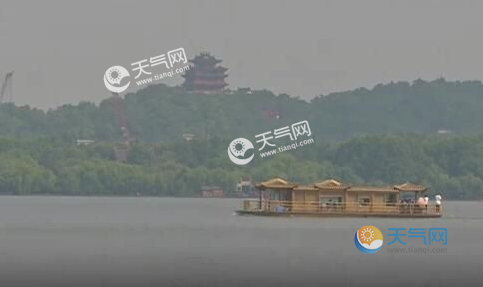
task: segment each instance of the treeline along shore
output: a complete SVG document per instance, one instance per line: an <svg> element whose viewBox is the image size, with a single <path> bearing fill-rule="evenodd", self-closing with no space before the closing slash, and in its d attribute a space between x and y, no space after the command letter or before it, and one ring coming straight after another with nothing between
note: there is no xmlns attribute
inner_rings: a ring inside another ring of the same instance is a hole
<svg viewBox="0 0 483 287"><path fill-rule="evenodd" d="M118 195L185 196L198 195L202 185L220 185L227 193L234 192L236 182L245 176L259 182L278 175L295 182L307 183L330 177L351 184L399 184L407 181L428 185L434 193L441 193L447 199L483 199L483 84L478 81L450 82L442 79L431 81L397 82L378 85L371 89L361 89L318 96L309 101L283 94L278 95L266 90L237 90L215 95L188 94L183 88L154 85L124 96L122 102L129 131L135 142L131 147L126 162L116 162L113 150L116 143L122 142L119 120L108 93L105 100L98 104L82 102L76 105L64 105L47 111L6 103L0 105L0 193L7 194ZM238 166L229 161L226 148L232 139L243 137L253 140L255 135L281 128L304 120L308 121L315 143L265 158L258 156L246 166ZM78 139L93 141L90 145L75 145ZM189 143L183 137L186 133L194 137Z"/></svg>
<svg viewBox="0 0 483 287"><path fill-rule="evenodd" d="M64 142L50 138L24 139L0 138L0 194L118 195L183 196L198 196L201 186L210 185L222 186L226 193L234 192L236 183L243 177L248 177L255 181L262 181L279 175L294 182L307 183L331 177L350 184L397 184L407 181L429 185L433 193L441 193L447 199L463 199L474 200L483 198L483 136L463 136L457 137L406 135L387 135L360 137L337 143L318 143L265 158L257 157L246 166L237 166L229 160L226 150L230 141L217 138L197 141L153 144L149 143L132 145L126 162L117 162L113 151L114 143L96 143L85 146L78 146L71 142Z"/></svg>

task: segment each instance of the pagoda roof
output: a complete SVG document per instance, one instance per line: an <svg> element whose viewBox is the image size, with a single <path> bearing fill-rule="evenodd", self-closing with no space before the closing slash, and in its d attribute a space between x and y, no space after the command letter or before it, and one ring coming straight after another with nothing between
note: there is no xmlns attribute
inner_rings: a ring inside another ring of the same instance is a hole
<svg viewBox="0 0 483 287"><path fill-rule="evenodd" d="M322 189L327 190L340 190L347 189L351 186L350 185L346 185L334 179L328 179L314 184L315 187L322 190Z"/></svg>
<svg viewBox="0 0 483 287"><path fill-rule="evenodd" d="M415 184L408 182L405 183L400 185L398 185L394 186L395 189L401 191L425 191L429 189L429 188L424 186Z"/></svg>
<svg viewBox="0 0 483 287"><path fill-rule="evenodd" d="M276 188L283 189L291 189L296 187L298 185L291 183L290 183L284 179L279 177L277 177L261 183L257 184L256 185L257 188L262 188L278 189Z"/></svg>
<svg viewBox="0 0 483 287"><path fill-rule="evenodd" d="M391 186L392 185L376 186L359 185L353 186L340 182L334 179L328 179L312 184L301 184L290 182L285 179L280 177L276 177L264 182L254 185L258 188L265 189L265 188L272 189L283 189L304 190L318 190L323 191L346 190L350 192L386 192L397 193L403 191L410 191L419 192L428 190L428 187L407 182L403 184Z"/></svg>
<svg viewBox="0 0 483 287"><path fill-rule="evenodd" d="M208 62L219 63L223 61L219 59L217 59L209 53L208 52L204 52L197 55L192 59L188 60L193 63L198 62Z"/></svg>
<svg viewBox="0 0 483 287"><path fill-rule="evenodd" d="M194 69L190 71L192 72L186 74L186 75L190 75L198 77L203 77L201 76L208 77L225 77L228 75L223 72L225 71L218 70L220 71L214 70L210 70L204 71L206 70L200 70Z"/></svg>
<svg viewBox="0 0 483 287"><path fill-rule="evenodd" d="M309 191L318 191L320 190L312 185L300 185L298 186L297 186L293 188L296 192L298 190Z"/></svg>
<svg viewBox="0 0 483 287"><path fill-rule="evenodd" d="M210 87L213 86L224 86L228 85L226 82L222 81L205 81L196 80L192 81L183 83L190 86L201 86L199 87L206 86Z"/></svg>
<svg viewBox="0 0 483 287"><path fill-rule="evenodd" d="M366 191L371 192L369 191L384 192L390 192L411 191L417 192L421 191L425 191L429 189L429 188L422 185L417 185L408 182L400 185L390 186L353 186L348 189L350 191Z"/></svg>
<svg viewBox="0 0 483 287"><path fill-rule="evenodd" d="M348 190L348 191L363 192L399 192L392 186L351 186Z"/></svg>
<svg viewBox="0 0 483 287"><path fill-rule="evenodd" d="M228 69L224 67L220 66L201 66L203 67L198 66L194 65L196 66L192 66L190 70L187 71L207 72L209 73L212 72L222 73L227 71Z"/></svg>

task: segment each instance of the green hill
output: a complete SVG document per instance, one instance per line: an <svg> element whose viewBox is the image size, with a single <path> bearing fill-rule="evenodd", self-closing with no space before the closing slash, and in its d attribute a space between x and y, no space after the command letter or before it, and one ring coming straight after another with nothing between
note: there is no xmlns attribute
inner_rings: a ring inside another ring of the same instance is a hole
<svg viewBox="0 0 483 287"><path fill-rule="evenodd" d="M152 85L133 94L127 94L124 101L129 129L139 142L162 142L181 141L183 133L191 133L201 138L217 136L231 138L254 135L303 120L308 120L318 141L342 140L361 135L395 134L402 133L434 134L441 130L459 135L476 134L483 131L483 84L477 81L459 82L450 82L441 79L430 82L418 80L413 83L402 82L378 85L371 90L361 89L315 97L310 103L287 95L275 95L268 91L255 91L251 94L236 92L232 94L214 95L189 94L181 88L162 85ZM43 135L60 137L71 140L80 138L104 141L119 141L121 136L110 100L105 100L99 105L81 103L77 105L67 105L45 112L27 107L15 107L4 103L0 108L0 135L23 137ZM279 113L279 119L273 116L274 112Z"/></svg>
<svg viewBox="0 0 483 287"><path fill-rule="evenodd" d="M45 112L40 110L6 104L0 105L0 193L27 194L115 195L196 195L202 185L220 185L228 192L234 192L236 182L242 177L249 177L256 181L279 176L298 182L314 182L321 179L334 178L352 184L378 184L412 182L430 185L433 192L442 192L446 199L483 199L483 136L483 85L479 82L449 82L438 80L432 82L396 83L376 86L373 90L361 89L317 97L309 102L283 95L275 95L268 91L241 92L219 95L200 95L187 93L181 88L162 85L151 86L125 97L124 104L130 131L137 139L125 163L114 162L113 143L121 141L121 135L111 101L106 99L99 105L88 103L64 106ZM257 155L249 165L240 167L228 160L227 147L230 141L238 137L253 139L255 135L292 124L302 120L309 120L315 144L264 158ZM87 146L75 146L75 139L94 139L97 143ZM183 141L184 133L191 133L196 136L192 142Z"/></svg>

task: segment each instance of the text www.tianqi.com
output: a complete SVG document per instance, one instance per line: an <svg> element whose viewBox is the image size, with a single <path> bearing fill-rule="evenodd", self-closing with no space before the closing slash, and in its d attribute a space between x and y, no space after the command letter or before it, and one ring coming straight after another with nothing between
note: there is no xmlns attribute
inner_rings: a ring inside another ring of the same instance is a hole
<svg viewBox="0 0 483 287"><path fill-rule="evenodd" d="M137 81L136 82L137 85L143 85L151 83L154 81L157 81L167 77L172 77L176 74L182 73L190 69L190 66L188 65L183 67L182 67L175 70L171 69L170 71L157 74L145 79Z"/></svg>
<svg viewBox="0 0 483 287"><path fill-rule="evenodd" d="M290 145L282 146L281 146L276 149L271 150L266 152L260 153L261 158L262 157L266 157L289 150L293 150L299 147L300 146L302 146L314 143L314 139L313 138L309 138L309 139L304 140L297 143L294 143Z"/></svg>
<svg viewBox="0 0 483 287"><path fill-rule="evenodd" d="M447 248L437 248L421 247L417 248L411 247L402 247L398 248L388 248L388 252L391 253L447 253Z"/></svg>

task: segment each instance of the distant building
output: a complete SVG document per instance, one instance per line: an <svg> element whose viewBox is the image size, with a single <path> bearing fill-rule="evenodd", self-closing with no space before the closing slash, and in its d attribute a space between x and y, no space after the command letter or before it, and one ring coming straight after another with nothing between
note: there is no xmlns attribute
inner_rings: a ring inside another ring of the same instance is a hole
<svg viewBox="0 0 483 287"><path fill-rule="evenodd" d="M77 140L76 141L76 145L80 146L81 145L89 145L95 142L94 140L85 140L79 139Z"/></svg>
<svg viewBox="0 0 483 287"><path fill-rule="evenodd" d="M253 94L253 93L250 87L246 88L239 88L238 87L237 92L249 94Z"/></svg>
<svg viewBox="0 0 483 287"><path fill-rule="evenodd" d="M194 136L194 134L183 134L183 137L185 141L190 142L193 140Z"/></svg>
<svg viewBox="0 0 483 287"><path fill-rule="evenodd" d="M252 182L247 178L243 178L236 184L237 193L241 193L248 194L252 192L254 186Z"/></svg>
<svg viewBox="0 0 483 287"><path fill-rule="evenodd" d="M123 162L127 162L128 159L129 145L128 145L124 143L119 143L114 145L114 156L116 161Z"/></svg>
<svg viewBox="0 0 483 287"><path fill-rule="evenodd" d="M443 135L447 134L451 134L454 133L450 130L445 129L441 129L437 131L438 134Z"/></svg>
<svg viewBox="0 0 483 287"><path fill-rule="evenodd" d="M222 188L218 186L202 186L201 189L201 196L204 197L224 197L224 193Z"/></svg>
<svg viewBox="0 0 483 287"><path fill-rule="evenodd" d="M182 76L185 80L182 86L189 91L196 93L210 94L223 93L224 89L228 85L225 81L227 68L217 65L223 61L218 59L206 52L198 55L193 59L188 60L193 64Z"/></svg>

